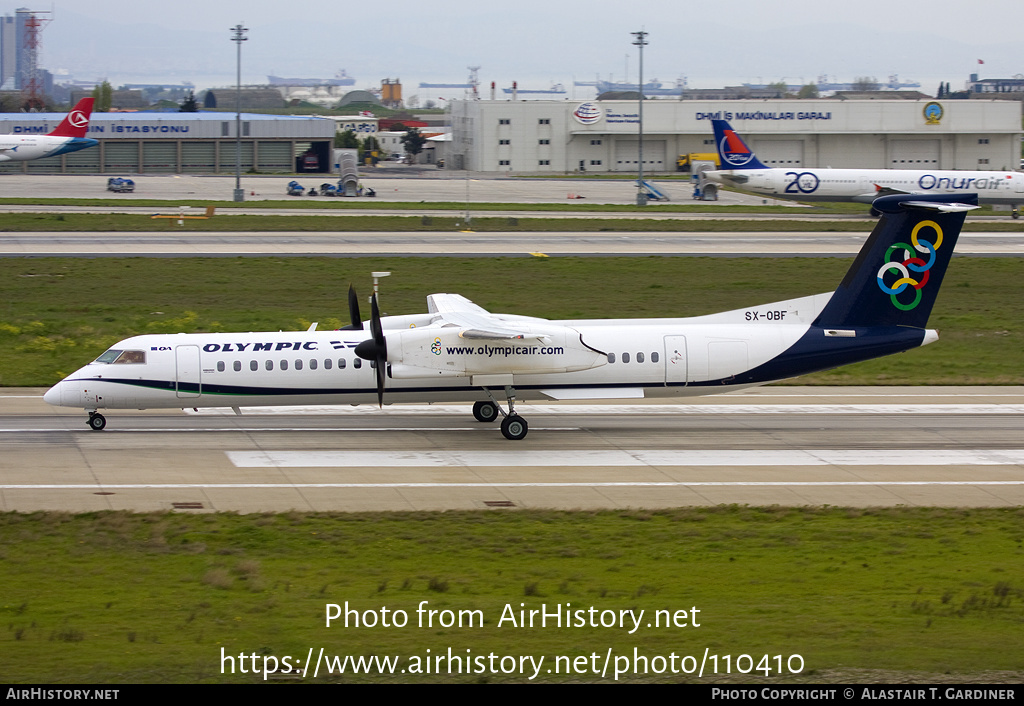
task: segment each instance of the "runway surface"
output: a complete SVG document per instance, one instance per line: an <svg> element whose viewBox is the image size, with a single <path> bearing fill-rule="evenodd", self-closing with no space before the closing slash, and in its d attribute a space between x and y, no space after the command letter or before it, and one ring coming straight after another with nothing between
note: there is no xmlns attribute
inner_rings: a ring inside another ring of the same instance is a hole
<svg viewBox="0 0 1024 706"><path fill-rule="evenodd" d="M417 233L413 232L334 233L300 232L178 233L163 231L123 233L0 233L0 256L17 257L70 256L107 257L153 256L160 257L219 257L277 255L333 256L344 257L395 255L420 256L498 256L521 257L541 254L551 256L638 256L655 255L728 256L846 256L858 253L871 229L867 225L863 233L802 232L754 233L704 233L566 232L562 233L496 232ZM1024 233L962 233L955 248L958 255L1019 257L1024 254Z"/></svg>
<svg viewBox="0 0 1024 706"><path fill-rule="evenodd" d="M517 411L530 421L530 435L521 442L505 441L495 425L473 422L467 405L247 410L240 418L228 410L109 412L107 431L88 431L84 411L47 407L36 388L0 391L0 511L63 510L73 512L113 509L201 512L452 510L495 507L584 509L722 504L880 506L1015 506L1024 504L1024 388L828 388L772 387L714 397L611 405L546 403L517 405Z"/></svg>

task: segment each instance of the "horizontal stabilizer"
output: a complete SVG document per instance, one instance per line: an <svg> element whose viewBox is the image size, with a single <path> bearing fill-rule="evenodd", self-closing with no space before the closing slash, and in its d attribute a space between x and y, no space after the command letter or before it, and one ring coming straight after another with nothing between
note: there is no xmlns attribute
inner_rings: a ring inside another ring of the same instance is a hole
<svg viewBox="0 0 1024 706"><path fill-rule="evenodd" d="M904 208L914 208L934 211L948 213L964 212L980 208L981 206L964 203L938 203L922 201L901 201L900 206Z"/></svg>

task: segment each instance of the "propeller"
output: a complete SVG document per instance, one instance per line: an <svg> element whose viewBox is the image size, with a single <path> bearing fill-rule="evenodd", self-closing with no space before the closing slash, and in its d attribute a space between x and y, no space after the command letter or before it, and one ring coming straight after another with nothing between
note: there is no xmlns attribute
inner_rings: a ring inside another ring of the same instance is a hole
<svg viewBox="0 0 1024 706"><path fill-rule="evenodd" d="M364 326L360 314L358 298L353 286L351 284L348 291L348 303L351 323L338 330L363 330Z"/></svg>
<svg viewBox="0 0 1024 706"><path fill-rule="evenodd" d="M380 320L380 316L376 294L371 298L371 317L370 326L372 337L359 343L354 350L355 354L361 358L375 363L378 403L382 408L385 379L385 367L387 363L387 346Z"/></svg>

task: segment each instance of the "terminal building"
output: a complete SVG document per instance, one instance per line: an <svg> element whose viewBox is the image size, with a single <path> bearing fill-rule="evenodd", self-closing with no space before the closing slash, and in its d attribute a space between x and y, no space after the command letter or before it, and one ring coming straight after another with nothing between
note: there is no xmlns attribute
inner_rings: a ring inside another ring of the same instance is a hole
<svg viewBox="0 0 1024 706"><path fill-rule="evenodd" d="M773 167L1005 170L1018 168L1021 162L1021 108L1017 102L973 100L886 100L881 92L878 99L868 100L723 100L711 101L645 100L643 104L643 157L645 174L675 171L678 155L715 152L711 119L727 119L765 165ZM638 100L585 101L452 101L451 106L452 139L448 147L448 168L485 172L551 173L636 173L638 169Z"/></svg>
<svg viewBox="0 0 1024 706"><path fill-rule="evenodd" d="M87 136L99 140L99 146L57 156L29 161L0 163L0 173L149 174L183 173L188 174L234 173L236 168L236 122L234 113L160 113L146 112L124 113L97 113L93 112ZM330 172L335 125L334 120L314 117L253 114L242 113L241 118L241 168L243 172L273 173ZM64 117L63 113L0 114L0 134L45 134L55 129Z"/></svg>

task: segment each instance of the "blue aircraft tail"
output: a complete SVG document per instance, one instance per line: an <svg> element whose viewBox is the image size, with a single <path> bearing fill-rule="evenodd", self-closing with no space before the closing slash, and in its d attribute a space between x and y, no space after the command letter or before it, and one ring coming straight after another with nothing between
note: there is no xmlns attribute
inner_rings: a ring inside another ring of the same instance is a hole
<svg viewBox="0 0 1024 706"><path fill-rule="evenodd" d="M901 194L877 198L872 206L883 215L841 283L805 335L783 354L729 381L738 384L759 384L841 366L908 350L935 340L934 333L925 328L967 211L977 207L977 195L918 195Z"/></svg>
<svg viewBox="0 0 1024 706"><path fill-rule="evenodd" d="M754 153L731 127L727 121L715 119L712 121L718 153L722 170L766 169L767 167L759 161Z"/></svg>
<svg viewBox="0 0 1024 706"><path fill-rule="evenodd" d="M863 327L892 326L925 328L968 210L977 208L977 196L973 194L960 196L899 194L877 198L872 205L882 216L841 283L815 322L821 328L852 329Z"/></svg>

